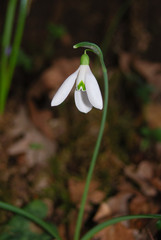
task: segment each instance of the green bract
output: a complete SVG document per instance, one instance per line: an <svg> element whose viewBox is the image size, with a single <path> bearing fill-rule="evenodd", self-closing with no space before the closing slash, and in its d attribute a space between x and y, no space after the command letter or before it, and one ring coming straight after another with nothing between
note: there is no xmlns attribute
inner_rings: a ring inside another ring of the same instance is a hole
<svg viewBox="0 0 161 240"><path fill-rule="evenodd" d="M89 57L85 52L81 57L80 64L83 65L89 65Z"/></svg>

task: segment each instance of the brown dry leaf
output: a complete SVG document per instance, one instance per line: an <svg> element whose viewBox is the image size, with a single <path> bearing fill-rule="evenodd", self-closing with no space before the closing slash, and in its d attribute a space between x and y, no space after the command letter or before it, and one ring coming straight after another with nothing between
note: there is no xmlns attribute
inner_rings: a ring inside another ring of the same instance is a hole
<svg viewBox="0 0 161 240"><path fill-rule="evenodd" d="M29 188L28 183L27 181L24 181L24 176L22 176L18 175L16 171L15 170L15 175L10 177L10 183L9 185L10 191L12 195L12 201L14 198L14 202L16 206L23 206L21 205L25 203L23 202L28 202L30 199L30 195L31 193Z"/></svg>
<svg viewBox="0 0 161 240"><path fill-rule="evenodd" d="M142 161L139 165L136 173L139 178L142 179L147 180L151 180L153 178L154 174L154 165L151 163L147 161Z"/></svg>
<svg viewBox="0 0 161 240"><path fill-rule="evenodd" d="M161 80L160 82L161 76L161 63L147 62L149 61L142 60L138 58L134 58L133 63L133 65L138 72L150 83L155 85L156 86L161 90Z"/></svg>
<svg viewBox="0 0 161 240"><path fill-rule="evenodd" d="M130 68L131 63L132 59L132 55L129 53L125 52L121 52L119 56L119 65L121 69L124 73L129 73L131 71Z"/></svg>
<svg viewBox="0 0 161 240"><path fill-rule="evenodd" d="M117 223L119 224L112 225L104 229L96 234L94 238L96 239L107 240L128 240L126 239L131 240L135 240L134 235L134 231L131 229L126 228L122 223Z"/></svg>
<svg viewBox="0 0 161 240"><path fill-rule="evenodd" d="M119 64L121 69L124 73L128 73L130 72L132 67L141 75L150 83L154 85L161 90L161 80L160 82L161 76L161 63L159 62L152 62L141 59L138 57L130 53L125 52L121 52L119 56Z"/></svg>
<svg viewBox="0 0 161 240"><path fill-rule="evenodd" d="M78 58L66 59L67 58L62 58L54 62L52 66L46 70L45 71L41 76L40 79L43 85L46 89L54 89L56 90L67 77L75 71L76 71L79 66L80 62L80 59Z"/></svg>
<svg viewBox="0 0 161 240"><path fill-rule="evenodd" d="M133 193L124 192L120 192L122 193L119 193L115 196L108 199L107 203L110 208L112 212L112 214L127 214L127 207L128 209L127 203L130 198L131 198L132 194Z"/></svg>
<svg viewBox="0 0 161 240"><path fill-rule="evenodd" d="M37 108L36 107L33 101L31 100L28 101L29 107L31 118L36 127L42 131L48 138L53 139L54 139L54 132L49 124L49 122L52 118L52 112L48 110L40 110Z"/></svg>
<svg viewBox="0 0 161 240"><path fill-rule="evenodd" d="M66 232L66 228L65 224L59 224L58 229L60 235L62 239L66 240L67 239Z"/></svg>
<svg viewBox="0 0 161 240"><path fill-rule="evenodd" d="M90 202L92 202L94 204L99 204L101 201L102 203L102 201L105 197L105 193L103 191L99 190L96 190L92 192L91 193L89 197Z"/></svg>
<svg viewBox="0 0 161 240"><path fill-rule="evenodd" d="M154 203L149 201L146 197L140 194L137 194L131 201L129 205L129 209L131 214L149 214L153 213L153 214L158 212L160 209L160 208L159 204Z"/></svg>
<svg viewBox="0 0 161 240"><path fill-rule="evenodd" d="M44 198L43 201L47 206L47 210L48 208L47 212L47 216L45 217L51 218L54 211L53 199L48 198Z"/></svg>
<svg viewBox="0 0 161 240"><path fill-rule="evenodd" d="M117 190L118 188L118 191L123 192L128 192L134 194L138 193L139 192L135 189L133 187L129 181L130 180L126 180L123 175L122 179L121 177L119 183Z"/></svg>
<svg viewBox="0 0 161 240"><path fill-rule="evenodd" d="M71 46L73 41L71 35L68 33L66 33L61 37L61 41L64 46L69 46L67 47Z"/></svg>
<svg viewBox="0 0 161 240"><path fill-rule="evenodd" d="M112 215L112 212L109 206L106 202L105 202L101 203L101 204L98 209L93 219L95 222L98 222L102 219L111 215Z"/></svg>
<svg viewBox="0 0 161 240"><path fill-rule="evenodd" d="M84 190L85 185L85 181L80 181L71 178L68 183L69 189L70 197L72 201L72 202L76 203L80 203L81 198ZM104 198L105 197L105 193L99 190L98 191L99 185L99 183L95 181L91 181L89 192L87 200L88 202L92 202L93 204L97 204L101 202Z"/></svg>
<svg viewBox="0 0 161 240"><path fill-rule="evenodd" d="M42 228L35 224L36 223L30 222L29 225L30 230L34 233L38 234L42 234L43 232Z"/></svg>
<svg viewBox="0 0 161 240"><path fill-rule="evenodd" d="M158 177L154 177L151 181L151 182L156 189L161 192L161 179Z"/></svg>
<svg viewBox="0 0 161 240"><path fill-rule="evenodd" d="M83 190L84 190L85 182L79 181L78 181L75 179L70 178L68 182L68 185L70 197L72 202L75 203L79 203L82 196ZM91 184L90 189L90 193L92 188L93 191L93 184ZM94 188L96 187L94 183Z"/></svg>
<svg viewBox="0 0 161 240"><path fill-rule="evenodd" d="M129 208L131 213L134 214L132 213L139 214L143 214L150 213L150 207L148 202L147 201L146 197L142 196L144 195L139 194L137 195L130 201Z"/></svg>
<svg viewBox="0 0 161 240"><path fill-rule="evenodd" d="M45 93L47 94L48 91L56 91L65 79L71 74L75 71L76 71L80 63L80 59L79 58L65 59L67 58L63 58L59 59L55 62L47 69L43 72L37 81L32 86L28 94L28 98L30 99L30 98L34 97L38 98ZM50 94L53 95L53 93Z"/></svg>
<svg viewBox="0 0 161 240"><path fill-rule="evenodd" d="M145 173L143 176L143 172L144 171L140 170L140 166L142 167L143 161L138 167L138 169L133 165L127 166L125 169L125 175L127 176L134 181L139 185L143 193L147 196L152 196L150 197L156 196L157 192L155 188L152 185L149 180L152 180L147 178ZM145 163L144 161L144 166L145 164L148 169L152 165L148 165L151 164L147 162ZM153 176L154 172L154 169L152 168L151 176Z"/></svg>
<svg viewBox="0 0 161 240"><path fill-rule="evenodd" d="M47 110L50 106L50 100L46 98L45 100L44 98L44 106L46 103L46 109L45 110L39 109L35 102L41 100L41 102L45 95L46 96L50 95L49 97L51 100L55 92L66 78L78 68L80 59L76 58L70 59L60 58L62 59L57 60L51 67L44 71L38 80L32 87L28 93L27 101L28 103L29 110L31 117L32 120L38 129L40 129L48 138L53 139L62 134L64 134L66 127L65 121L63 119L59 119L59 121L51 119L53 114L52 111ZM57 126L55 127L53 129L53 126Z"/></svg>
<svg viewBox="0 0 161 240"><path fill-rule="evenodd" d="M132 194L133 193L124 192L120 192L122 193L119 193L113 197L109 198L107 202L106 203L104 202L101 204L95 216L94 217L94 221L99 221L103 218L113 215L117 214L122 215L126 215L128 212L128 205L127 203L130 198L131 198Z"/></svg>
<svg viewBox="0 0 161 240"><path fill-rule="evenodd" d="M55 153L56 147L56 143L52 141L51 141L42 134L39 130L35 128L31 121L30 121L24 108L21 108L19 112L15 117L12 129L8 130L8 135L13 139L13 143L11 145L8 149L8 154L12 156L16 155L25 154L26 161L25 166L31 167L38 163L43 164L41 165L45 164L47 159ZM14 139L20 139L16 141Z"/></svg>
<svg viewBox="0 0 161 240"><path fill-rule="evenodd" d="M98 204L105 198L105 193L101 191L98 190L99 184L98 182L94 181L92 181L90 185L89 194L88 192L87 202L85 206L85 212L83 220L85 222L89 216L89 214L92 210L92 205L89 203ZM72 201L79 206L83 193L85 185L85 181L79 181L75 179L70 179L68 183L69 191L70 196L71 200Z"/></svg>
<svg viewBox="0 0 161 240"><path fill-rule="evenodd" d="M52 115L52 112L48 110L39 110L31 99L28 100L28 101L31 118L36 127L48 138L52 140L53 140L66 132L66 123L64 119L60 118L58 119L54 119Z"/></svg>
<svg viewBox="0 0 161 240"><path fill-rule="evenodd" d="M155 145L156 155L158 159L161 159L161 143L159 142L158 141Z"/></svg>
<svg viewBox="0 0 161 240"><path fill-rule="evenodd" d="M146 107L145 105L144 112L145 118L148 124L151 128L161 128L161 104L157 103L152 103L148 104Z"/></svg>
<svg viewBox="0 0 161 240"><path fill-rule="evenodd" d="M50 180L49 173L48 175L45 171L43 174L42 172L40 176L39 174L34 181L33 185L33 189L35 189L35 193L40 193L44 190L48 188L47 187L50 185L51 181L51 178Z"/></svg>

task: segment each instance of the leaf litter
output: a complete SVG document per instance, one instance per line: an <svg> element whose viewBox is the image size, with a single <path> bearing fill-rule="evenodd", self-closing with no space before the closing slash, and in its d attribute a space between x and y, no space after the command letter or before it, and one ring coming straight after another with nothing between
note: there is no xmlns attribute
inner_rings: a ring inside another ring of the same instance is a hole
<svg viewBox="0 0 161 240"><path fill-rule="evenodd" d="M66 176L59 187L64 188L70 193L66 200L73 206L68 210L63 211L60 207L63 206L62 199L52 199L53 194L53 190L42 199L48 203L49 213L49 218L57 221L60 230L65 240L68 232L68 238L72 238L74 232L75 220L79 206L85 182L81 177L77 179L73 173L75 168L74 161L78 159L80 154L83 166L83 162L90 158L80 148L86 148L85 142L90 142L90 138L94 138L99 128L99 118L97 119L95 110L89 117L90 121L86 122L82 129L89 129L88 136L81 136L81 138L75 138L72 147L77 146L78 153L74 151L67 157L67 153L70 147L60 140L64 134L68 140L68 128L78 131L82 120L81 116L74 110L73 115L76 120L71 127L71 120L69 114L67 117L65 111L60 113L58 110L49 109L48 102L41 109L39 106L39 100L46 93L50 100L54 93L63 81L79 64L78 59L60 59L48 69L43 72L41 76L35 84L29 91L27 97L27 108L23 105L19 106L17 113L13 116L12 123L5 133L9 141L6 149L9 158L7 165L0 164L0 169L5 171L9 162L11 162L7 172L0 177L3 182L11 181L8 185L12 190L13 197L12 202L19 206L30 201L31 198L36 198L52 185L57 186L53 174L52 176L48 160L52 157L64 155L59 164L63 165L64 172L70 171ZM161 165L156 161L150 162L140 150L141 161L137 162L133 161L128 164L122 162L117 153L112 150L105 151L105 145L109 144L109 138L106 134L101 153L100 165L96 166L96 174L91 184L86 206L86 210L84 218L84 229L88 230L91 225L93 226L103 221L120 215L157 213L161 210L160 205L159 197L161 190ZM95 236L95 239L99 239L104 240L109 239L113 240L118 239L119 233L119 239L144 240L148 238L150 234L155 232L146 221L137 220L135 221L129 221L106 228ZM131 71L132 64L141 75L142 75L151 83L159 87L157 71L161 68L158 63L150 68L148 64L138 59L133 60L132 56L128 55L122 57L120 65L123 72ZM148 126L153 128L160 127L160 108L154 102L144 106L142 118L147 120ZM101 179L97 173L106 174L106 185L102 186ZM68 212L68 225L60 223L60 219L66 218L66 211ZM148 76L144 74L144 69L149 68ZM155 143L153 151L155 150L159 143ZM156 70L156 78L152 79ZM99 170L104 167L104 173ZM105 163L109 158L109 164ZM92 141L87 148L90 148ZM116 72L113 68L111 72ZM57 82L52 80L57 78ZM92 129L97 129L96 133ZM135 138L139 143L139 138ZM85 168L89 165L85 163ZM107 179L108 174L111 179ZM65 107L69 108L68 103ZM157 152L159 155L159 146ZM32 187L28 187L31 183Z"/></svg>

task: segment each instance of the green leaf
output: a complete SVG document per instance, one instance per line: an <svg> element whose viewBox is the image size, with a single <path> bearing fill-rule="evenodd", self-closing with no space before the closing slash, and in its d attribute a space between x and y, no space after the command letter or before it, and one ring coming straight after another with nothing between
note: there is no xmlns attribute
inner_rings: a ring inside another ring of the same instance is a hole
<svg viewBox="0 0 161 240"><path fill-rule="evenodd" d="M147 140L151 140L161 142L161 128L151 129L147 127L143 127L141 130L141 134L145 137L149 139Z"/></svg>
<svg viewBox="0 0 161 240"><path fill-rule="evenodd" d="M57 24L50 23L48 26L48 30L52 37L54 38L58 38L58 39L62 37L62 36L66 34L66 30L64 26L60 25L55 25Z"/></svg>
<svg viewBox="0 0 161 240"><path fill-rule="evenodd" d="M25 71L30 72L32 68L32 61L31 57L26 54L22 49L20 49L18 54L17 65L22 66Z"/></svg>
<svg viewBox="0 0 161 240"><path fill-rule="evenodd" d="M21 227L21 223L24 229L27 230L22 232L28 232L30 231L25 229L29 227L28 223L23 222L28 219L29 220L35 223L43 229L51 236L59 240L61 240L57 229L55 225L53 225L49 224L29 212L35 213L38 216L43 217L47 215L45 214L47 211L45 206L44 208L44 204L40 203L41 202L37 200L29 204L26 208L26 210L18 208L12 205L0 201L0 208L10 211L19 215L20 216L16 216L11 220L10 224L18 227L18 229L22 230ZM19 221L16 223L14 219L15 218L19 217ZM31 239L35 239L32 237L28 238L26 238L26 240ZM22 220L22 217L27 218ZM16 230L16 234L17 236L17 232ZM18 233L19 235L19 230ZM41 207L41 211L40 209ZM7 237L6 239L8 239ZM13 238L11 239L13 240ZM17 238L15 239L17 240ZM20 240L22 240L21 238Z"/></svg>
<svg viewBox="0 0 161 240"><path fill-rule="evenodd" d="M145 137L149 138L150 136L151 130L147 127L142 127L141 130L141 134Z"/></svg>
<svg viewBox="0 0 161 240"><path fill-rule="evenodd" d="M158 220L156 224L158 230L161 230L161 220Z"/></svg>
<svg viewBox="0 0 161 240"><path fill-rule="evenodd" d="M155 140L161 142L161 128L158 128L151 130L151 137Z"/></svg>
<svg viewBox="0 0 161 240"><path fill-rule="evenodd" d="M81 239L82 240L87 240L92 238L96 233L109 226L123 221L135 219L143 219L147 218L152 219L161 219L161 215L153 214L149 214L145 215L137 215L125 216L113 218L112 219L102 223L93 228L84 235Z"/></svg>
<svg viewBox="0 0 161 240"><path fill-rule="evenodd" d="M148 149L150 145L150 140L148 139L143 139L141 142L140 146L142 151L144 151Z"/></svg>
<svg viewBox="0 0 161 240"><path fill-rule="evenodd" d="M43 202L39 200L35 200L33 201L27 205L24 209L37 217L41 218L42 219L46 217L47 216L47 212L48 210L47 205Z"/></svg>
<svg viewBox="0 0 161 240"><path fill-rule="evenodd" d="M139 88L136 90L137 95L142 99L144 103L148 103L150 101L150 97L151 93L155 90L154 89L151 85L145 84L143 84L137 87Z"/></svg>

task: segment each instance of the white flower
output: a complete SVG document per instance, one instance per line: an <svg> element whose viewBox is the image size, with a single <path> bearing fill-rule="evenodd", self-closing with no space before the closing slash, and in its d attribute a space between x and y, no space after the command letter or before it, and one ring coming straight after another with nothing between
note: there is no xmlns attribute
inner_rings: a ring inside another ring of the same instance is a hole
<svg viewBox="0 0 161 240"><path fill-rule="evenodd" d="M90 69L89 64L89 58L87 54L86 53L82 55L81 60L81 64L78 69L65 80L56 93L52 100L51 105L52 106L56 106L60 104L66 99L74 85L75 81L76 82L76 86L74 94L75 102L75 103L77 107L80 112L87 113L94 107L101 110L103 107L103 102L101 92L98 84L96 79Z"/></svg>

